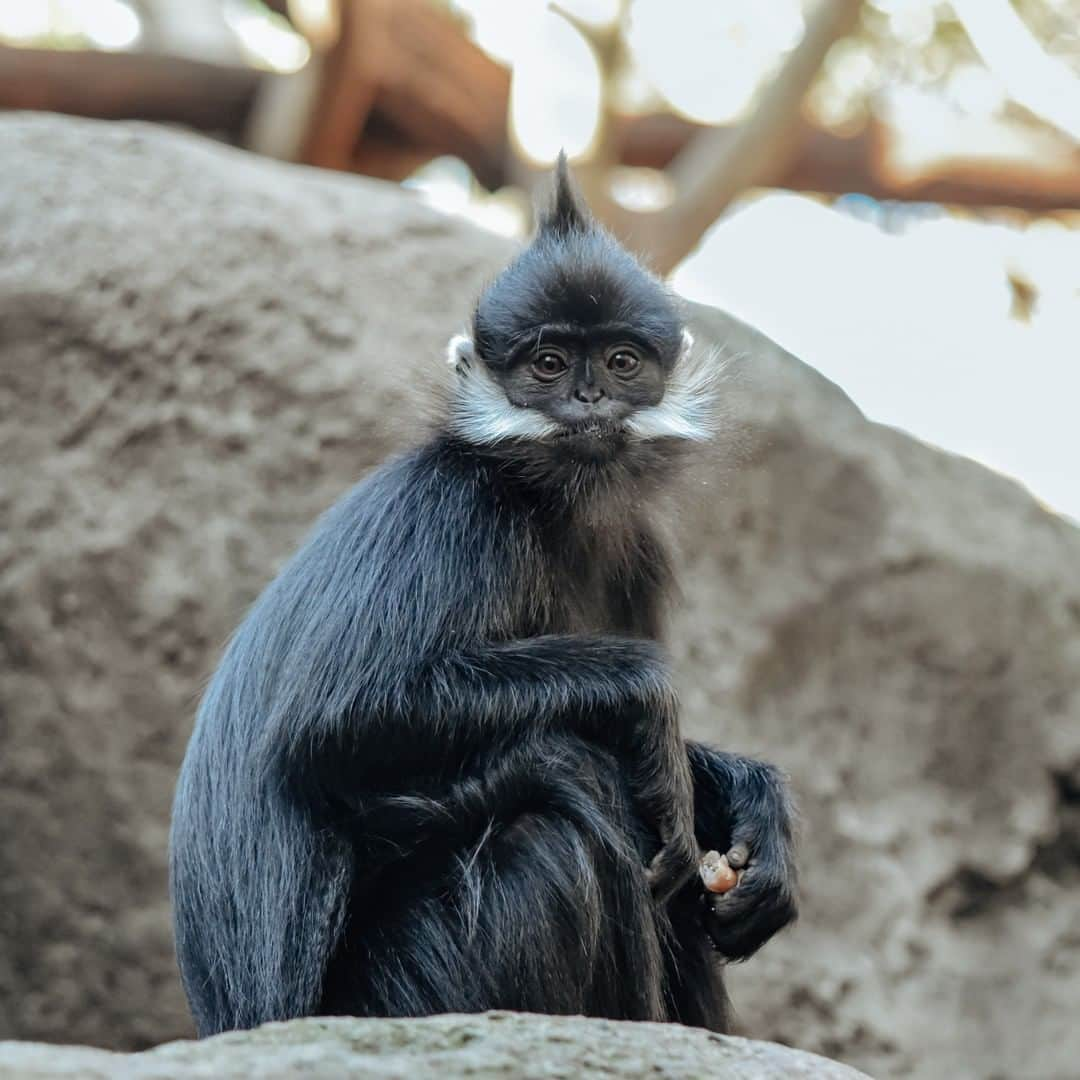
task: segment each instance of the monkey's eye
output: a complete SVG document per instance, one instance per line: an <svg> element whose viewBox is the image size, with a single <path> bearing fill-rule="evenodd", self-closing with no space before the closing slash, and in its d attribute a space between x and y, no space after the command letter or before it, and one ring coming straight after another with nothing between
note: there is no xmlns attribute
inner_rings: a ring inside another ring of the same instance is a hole
<svg viewBox="0 0 1080 1080"><path fill-rule="evenodd" d="M567 370L567 364L565 358L558 352L546 350L537 354L532 361L532 373L539 381L550 382L556 380Z"/></svg>
<svg viewBox="0 0 1080 1080"><path fill-rule="evenodd" d="M617 375L625 378L633 376L639 370L641 363L641 358L633 348L626 346L619 346L610 351L607 357L607 367Z"/></svg>

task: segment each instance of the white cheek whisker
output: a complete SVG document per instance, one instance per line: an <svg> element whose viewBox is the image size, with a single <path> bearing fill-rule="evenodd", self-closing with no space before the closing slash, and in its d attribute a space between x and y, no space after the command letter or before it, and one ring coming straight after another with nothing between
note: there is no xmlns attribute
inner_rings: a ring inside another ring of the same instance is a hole
<svg viewBox="0 0 1080 1080"><path fill-rule="evenodd" d="M667 438L696 442L707 442L717 430L717 387L728 366L737 357L721 347L705 349L695 348L692 334L684 330L684 346L669 378L664 396L658 404L637 411L626 420L625 429L633 437L643 441ZM561 427L538 410L514 405L491 376L484 362L476 357L472 341L466 334L452 337L447 348L446 360L456 373L449 427L463 439L477 445L489 445L512 439L543 440L559 433Z"/></svg>
<svg viewBox="0 0 1080 1080"><path fill-rule="evenodd" d="M721 347L697 349L690 331L684 331L684 346L669 378L664 396L658 404L639 410L626 421L626 428L634 436L643 440L667 438L698 442L708 441L715 432L717 424L717 392L719 382L727 366L735 358Z"/></svg>
<svg viewBox="0 0 1080 1080"><path fill-rule="evenodd" d="M508 439L542 439L556 434L560 427L537 410L514 405L506 397L503 391L492 378L483 361L477 360L471 339L464 335L458 335L451 339L447 349L447 361L455 369L457 377L454 385L449 426L458 436L475 445L489 445Z"/></svg>

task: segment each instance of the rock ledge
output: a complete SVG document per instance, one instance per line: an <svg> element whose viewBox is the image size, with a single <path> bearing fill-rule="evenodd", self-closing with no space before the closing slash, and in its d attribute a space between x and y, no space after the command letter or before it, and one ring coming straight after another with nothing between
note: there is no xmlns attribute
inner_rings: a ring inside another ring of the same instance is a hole
<svg viewBox="0 0 1080 1080"><path fill-rule="evenodd" d="M171 1042L146 1052L127 1055L85 1047L9 1042L0 1044L0 1078L39 1080L77 1077L81 1080L213 1077L218 1080L256 1076L268 1080L276 1078L414 1080L418 1077L523 1078L700 1078L720 1076L730 1080L858 1080L866 1075L821 1057L775 1044L727 1036L670 1025L495 1012L479 1015L445 1015L416 1020L327 1018L268 1024L254 1031L230 1033L200 1042Z"/></svg>

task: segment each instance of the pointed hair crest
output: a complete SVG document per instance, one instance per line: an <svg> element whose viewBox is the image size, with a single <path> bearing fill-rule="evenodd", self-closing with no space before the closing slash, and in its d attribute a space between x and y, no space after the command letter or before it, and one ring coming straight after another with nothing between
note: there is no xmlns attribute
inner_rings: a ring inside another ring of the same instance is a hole
<svg viewBox="0 0 1080 1080"><path fill-rule="evenodd" d="M561 154L555 172L552 201L540 219L535 237L480 295L473 312L472 336L477 355L495 369L506 369L523 348L538 341L548 325L568 325L586 331L593 327L632 326L650 342L663 367L669 372L681 347L682 317L677 303L665 286L593 218L586 204L574 188L565 156Z"/></svg>
<svg viewBox="0 0 1080 1080"><path fill-rule="evenodd" d="M538 233L552 233L558 235L564 235L574 232L585 232L595 227L591 214L578 193L571 177L565 151L560 151L556 164L554 190L549 207L539 214Z"/></svg>

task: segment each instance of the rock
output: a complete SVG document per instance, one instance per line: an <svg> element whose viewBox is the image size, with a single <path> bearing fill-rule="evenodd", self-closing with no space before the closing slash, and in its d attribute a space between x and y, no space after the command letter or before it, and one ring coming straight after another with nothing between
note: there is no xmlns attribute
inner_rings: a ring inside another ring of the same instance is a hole
<svg viewBox="0 0 1080 1080"><path fill-rule="evenodd" d="M815 1055L782 1046L670 1025L492 1012L478 1015L448 1015L419 1019L311 1019L264 1025L255 1031L232 1033L197 1042L173 1042L139 1054L125 1055L84 1047L57 1047L39 1043L0 1043L0 1080L109 1080L168 1080L183 1078L290 1080L300 1075L316 1080L337 1080L346 1076L360 1080L413 1080L417 1077L467 1077L483 1080L546 1078L641 1078L757 1080L866 1080L865 1074Z"/></svg>
<svg viewBox="0 0 1080 1080"><path fill-rule="evenodd" d="M325 507L371 465L420 436L418 387L439 378L441 345L465 320L476 288L508 255L507 243L425 209L393 186L272 163L164 129L12 114L0 119L0 519L0 998L0 1034L136 1049L191 1032L170 951L165 854L170 795L201 685L239 616ZM743 1032L811 1048L884 1076L1070 1075L1080 1050L1074 1007L1080 992L1080 736L1080 533L1007 479L865 420L840 390L754 332L716 311L697 309L694 332L733 355L724 387L725 425L716 453L694 473L683 513L686 601L673 629L688 733L776 760L791 772L804 816L802 921L730 978Z"/></svg>

